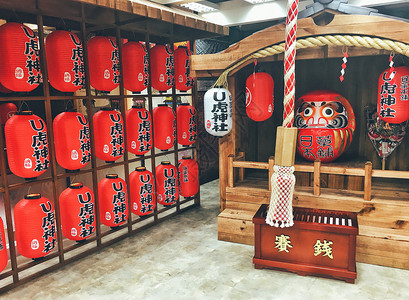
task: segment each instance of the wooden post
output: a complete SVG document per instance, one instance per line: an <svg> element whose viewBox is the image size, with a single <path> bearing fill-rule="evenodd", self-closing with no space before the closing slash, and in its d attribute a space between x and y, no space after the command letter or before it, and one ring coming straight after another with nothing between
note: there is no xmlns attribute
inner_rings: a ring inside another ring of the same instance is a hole
<svg viewBox="0 0 409 300"><path fill-rule="evenodd" d="M239 167L239 181L243 181L244 179L245 174L245 170L242 166L240 169ZM241 160L244 161L245 161L245 152L239 152L239 156L241 156Z"/></svg>
<svg viewBox="0 0 409 300"><path fill-rule="evenodd" d="M228 187L233 187L234 185L234 170L233 166L234 156L235 155L231 154L228 157L228 168L227 172L228 182Z"/></svg>
<svg viewBox="0 0 409 300"><path fill-rule="evenodd" d="M317 196L321 195L320 194L320 173L321 161L318 159L317 158L314 162L314 169L313 194Z"/></svg>
<svg viewBox="0 0 409 300"><path fill-rule="evenodd" d="M271 190L271 177L274 171L273 170L274 165L275 161L275 160L274 156L270 156L269 159L268 164L269 162L269 169L268 167L269 173L268 177L269 187L270 192Z"/></svg>
<svg viewBox="0 0 409 300"><path fill-rule="evenodd" d="M293 127L289 128L286 128L282 126L277 127L277 132L275 152L275 163L280 166L293 166L295 159L295 154L297 138L297 128Z"/></svg>
<svg viewBox="0 0 409 300"><path fill-rule="evenodd" d="M369 201L371 200L371 188L372 170L372 163L369 161L365 163L365 169L364 188L364 200Z"/></svg>

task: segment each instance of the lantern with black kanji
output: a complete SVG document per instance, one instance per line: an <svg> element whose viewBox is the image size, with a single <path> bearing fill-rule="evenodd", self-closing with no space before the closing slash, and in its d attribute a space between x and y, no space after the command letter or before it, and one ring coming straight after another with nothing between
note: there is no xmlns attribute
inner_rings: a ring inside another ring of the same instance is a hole
<svg viewBox="0 0 409 300"><path fill-rule="evenodd" d="M378 115L383 121L394 124L399 124L409 119L409 68L405 66L396 67L392 73L390 68L383 71L379 77L378 84L378 98L377 111Z"/></svg>
<svg viewBox="0 0 409 300"><path fill-rule="evenodd" d="M0 123L4 125L8 119L12 117L17 111L17 107L15 104L11 103L4 103L0 105Z"/></svg>
<svg viewBox="0 0 409 300"><path fill-rule="evenodd" d="M164 161L156 167L156 179L157 201L158 203L164 205L169 205L174 204L178 200L179 196L178 180L177 175L177 171L176 167L172 165L169 161Z"/></svg>
<svg viewBox="0 0 409 300"><path fill-rule="evenodd" d="M144 167L137 167L134 171L129 174L130 185L131 207L131 211L135 214L141 216L147 215L153 212L156 206L156 204L154 178L153 174Z"/></svg>
<svg viewBox="0 0 409 300"><path fill-rule="evenodd" d="M102 108L101 110L94 114L93 118L94 128L95 150L95 155L102 160L109 162L113 162L123 156L124 150L123 122L122 119L121 114L111 108Z"/></svg>
<svg viewBox="0 0 409 300"><path fill-rule="evenodd" d="M167 46L161 45L157 45L150 49L151 76L151 84L153 88L161 92L165 92L173 86L174 82L174 58L172 49Z"/></svg>
<svg viewBox="0 0 409 300"><path fill-rule="evenodd" d="M68 239L76 241L84 240L92 235L95 231L95 204L93 192L90 188L84 187L82 183L73 183L59 195L59 200L60 214L62 231L63 235Z"/></svg>
<svg viewBox="0 0 409 300"><path fill-rule="evenodd" d="M231 94L227 89L220 87L216 87L207 91L204 96L204 116L205 128L208 133L214 136L223 136L227 134L231 131L232 127L232 98Z"/></svg>
<svg viewBox="0 0 409 300"><path fill-rule="evenodd" d="M128 151L134 154L139 156L143 155L149 151L152 147L152 127L151 116L148 110L146 110L141 104L132 106L132 108L126 112L126 123L127 145Z"/></svg>
<svg viewBox="0 0 409 300"><path fill-rule="evenodd" d="M20 23L8 22L0 27L0 39L2 48L0 58L0 82L6 89L17 92L29 92L35 89L42 81L40 66L38 41L34 32L28 27Z"/></svg>
<svg viewBox="0 0 409 300"><path fill-rule="evenodd" d="M76 112L63 112L56 116L53 122L54 139L56 159L59 165L68 170L78 170L85 166L89 163L91 158L90 137L88 122L83 114Z"/></svg>
<svg viewBox="0 0 409 300"><path fill-rule="evenodd" d="M47 136L47 130L45 122L39 117L35 115L30 111L25 111L23 112L17 113L6 122L5 127L5 135L7 151L7 156L10 169L12 173L20 177L27 178L34 178L45 172L49 166L49 152Z"/></svg>
<svg viewBox="0 0 409 300"><path fill-rule="evenodd" d="M197 112L194 107L187 103L182 103L177 109L177 129L178 143L184 146L188 146L192 144L196 141L197 137Z"/></svg>
<svg viewBox="0 0 409 300"><path fill-rule="evenodd" d="M119 66L119 52L115 41L106 37L99 36L95 36L88 41L87 44L89 68L90 85L97 90L109 92L116 88L119 84L120 69Z"/></svg>
<svg viewBox="0 0 409 300"><path fill-rule="evenodd" d="M39 194L29 194L17 203L14 209L14 215L15 237L17 249L22 256L29 258L39 258L44 256L53 250L56 245L56 237L55 214L54 208L52 202Z"/></svg>
<svg viewBox="0 0 409 300"><path fill-rule="evenodd" d="M273 112L274 103L274 82L272 77L268 73L262 72L252 73L247 79L246 82L246 112L249 118L255 121L263 121L271 117Z"/></svg>
<svg viewBox="0 0 409 300"><path fill-rule="evenodd" d="M74 92L83 87L85 78L83 56L83 49L81 41L76 34L62 30L56 30L47 36L45 42L45 46L47 61L48 78L51 86L60 91L65 92Z"/></svg>
<svg viewBox="0 0 409 300"><path fill-rule="evenodd" d="M128 218L128 201L127 197L126 184L123 179L119 178L117 174L109 174L98 183L99 209L99 214L101 223L107 226L114 227L120 226L126 222Z"/></svg>
<svg viewBox="0 0 409 300"><path fill-rule="evenodd" d="M153 116L154 138L154 143L155 147L161 150L166 150L170 149L173 145L176 133L176 124L175 114L173 110L165 104L159 104L153 111Z"/></svg>
<svg viewBox="0 0 409 300"><path fill-rule="evenodd" d="M4 270L4 269L7 265L8 259L6 243L6 239L5 235L4 224L2 219L0 216L0 272Z"/></svg>
<svg viewBox="0 0 409 300"><path fill-rule="evenodd" d="M198 163L193 159L189 156L183 156L181 160L179 160L178 164L179 182L179 186L180 194L184 197L191 197L197 194L199 190L199 172Z"/></svg>
<svg viewBox="0 0 409 300"><path fill-rule="evenodd" d="M149 60L147 51L144 45L138 42L131 41L124 44L122 48L123 72L123 76L124 88L132 92L140 92L147 88L149 81Z"/></svg>
<svg viewBox="0 0 409 300"><path fill-rule="evenodd" d="M194 78L190 76L190 61L191 51L185 46L179 46L174 52L174 59L175 81L175 88L182 92L185 92L191 89L194 83Z"/></svg>

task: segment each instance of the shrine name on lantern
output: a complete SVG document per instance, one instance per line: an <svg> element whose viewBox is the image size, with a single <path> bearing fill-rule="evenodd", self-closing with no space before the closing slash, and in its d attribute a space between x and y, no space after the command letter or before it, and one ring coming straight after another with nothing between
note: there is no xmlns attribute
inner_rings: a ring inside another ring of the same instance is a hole
<svg viewBox="0 0 409 300"><path fill-rule="evenodd" d="M139 118L142 120L139 124L138 133L138 140L140 143L139 151L144 152L144 151L148 151L151 147L150 140L151 142L151 122L148 120L149 116L147 111L143 112L139 111L138 114Z"/></svg>
<svg viewBox="0 0 409 300"><path fill-rule="evenodd" d="M56 234L55 225L55 214L53 210L52 211L52 206L51 202L48 201L47 203L43 203L40 205L42 210L46 215L42 218L42 224L44 244L44 248L42 252L47 253L49 252L55 247L56 243L55 232ZM51 237L51 242L50 240Z"/></svg>
<svg viewBox="0 0 409 300"><path fill-rule="evenodd" d="M165 197L164 202L167 203L171 203L176 201L177 200L175 195L176 193L176 185L175 170L173 169L164 169L164 177L165 175L164 186L165 190L164 193ZM171 171L170 175L169 171Z"/></svg>
<svg viewBox="0 0 409 300"><path fill-rule="evenodd" d="M113 189L116 193L113 196L112 204L113 202L114 208L113 206L114 219L113 223L118 224L119 224L126 221L126 219L127 215L125 214L126 208L126 195L124 191L124 187L122 182L119 182L117 187L117 183L112 183Z"/></svg>
<svg viewBox="0 0 409 300"><path fill-rule="evenodd" d="M139 195L140 193L140 201L141 207L140 209L141 213L145 214L145 213L153 211L153 195L152 197L153 191L153 184L150 183L151 179L152 179L150 175L146 173L146 180L144 179L144 175L140 175L140 179L143 184L140 188Z"/></svg>
<svg viewBox="0 0 409 300"><path fill-rule="evenodd" d="M78 225L81 229L79 236L84 238L89 236L93 233L95 228L95 227L91 225L93 224L95 219L94 210L94 203L91 202L92 198L91 194L90 192L86 192L84 197L82 193L77 196L79 201L84 206L81 206L79 215L80 219L80 223Z"/></svg>

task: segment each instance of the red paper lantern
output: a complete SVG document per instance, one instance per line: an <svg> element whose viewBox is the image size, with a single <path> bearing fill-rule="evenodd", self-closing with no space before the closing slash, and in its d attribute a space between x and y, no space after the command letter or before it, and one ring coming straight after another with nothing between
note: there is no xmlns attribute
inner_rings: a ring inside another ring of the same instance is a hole
<svg viewBox="0 0 409 300"><path fill-rule="evenodd" d="M14 92L6 88L0 83L0 93L7 94Z"/></svg>
<svg viewBox="0 0 409 300"><path fill-rule="evenodd" d="M0 105L0 120L1 124L5 124L7 120L13 116L17 111L17 107L15 104L11 103L4 103Z"/></svg>
<svg viewBox="0 0 409 300"><path fill-rule="evenodd" d="M390 68L383 71L379 77L378 84L378 100L377 111L378 115L383 121L394 124L399 124L409 119L409 68L405 66L395 68L392 74Z"/></svg>
<svg viewBox="0 0 409 300"><path fill-rule="evenodd" d="M122 119L121 114L111 108L102 108L101 110L94 114L93 118L94 126L95 151L95 155L102 160L108 162L112 162L122 157L124 150L123 146L124 142L123 131L123 123Z"/></svg>
<svg viewBox="0 0 409 300"><path fill-rule="evenodd" d="M184 197L191 197L197 194L199 190L199 170L197 162L189 156L183 156L181 160L179 160L178 165L179 177L179 181L180 187L179 185L180 194Z"/></svg>
<svg viewBox="0 0 409 300"><path fill-rule="evenodd" d="M194 82L194 78L190 76L190 61L191 51L185 46L179 46L174 52L174 58L175 80L175 86L179 91L184 92L190 90L193 86Z"/></svg>
<svg viewBox="0 0 409 300"><path fill-rule="evenodd" d="M246 112L249 118L255 121L263 121L271 117L273 112L274 104L274 82L272 77L267 73L261 72L257 72L259 73L254 73L249 76L246 81Z"/></svg>
<svg viewBox="0 0 409 300"><path fill-rule="evenodd" d="M2 46L0 58L0 82L7 89L18 92L28 92L34 90L42 81L40 66L38 41L34 32L28 27L22 24L10 22L0 26L0 39L2 42Z"/></svg>
<svg viewBox="0 0 409 300"><path fill-rule="evenodd" d="M197 112L194 107L187 103L182 103L177 109L177 129L178 143L184 146L188 146L192 144L196 141L197 137Z"/></svg>
<svg viewBox="0 0 409 300"><path fill-rule="evenodd" d="M116 88L119 84L120 69L119 66L119 52L115 42L106 37L96 36L89 40L87 44L89 68L90 85L97 90L109 92Z"/></svg>
<svg viewBox="0 0 409 300"><path fill-rule="evenodd" d="M91 156L90 142L88 122L83 114L76 112L63 112L56 116L53 122L55 153L58 164L64 168L70 170L77 170L85 166L90 162Z"/></svg>
<svg viewBox="0 0 409 300"><path fill-rule="evenodd" d="M159 104L153 111L154 142L155 147L161 150L166 150L170 149L173 145L176 134L176 124L175 114L173 110L165 104Z"/></svg>
<svg viewBox="0 0 409 300"><path fill-rule="evenodd" d="M120 226L126 222L128 218L128 202L126 189L126 185L125 181L120 178L115 174L109 174L98 183L99 207L99 211L100 219L101 223L107 226L114 227Z"/></svg>
<svg viewBox="0 0 409 300"><path fill-rule="evenodd" d="M174 58L172 49L167 46L161 45L157 45L150 49L151 74L151 83L153 88L161 92L164 92L168 90L173 86L174 82Z"/></svg>
<svg viewBox="0 0 409 300"><path fill-rule="evenodd" d="M87 187L84 187L82 183L73 183L59 195L59 200L62 232L65 237L71 240L77 241L84 240L90 236L95 232L95 205L94 196L92 190Z"/></svg>
<svg viewBox="0 0 409 300"><path fill-rule="evenodd" d="M56 89L63 92L74 92L83 87L85 79L83 56L83 50L81 40L73 33L62 30L56 30L47 36L45 43L45 47L47 59L47 66L49 81L52 86Z"/></svg>
<svg viewBox="0 0 409 300"><path fill-rule="evenodd" d="M125 63L123 65L123 76L124 88L132 92L140 92L147 88L149 81L149 59L147 51L144 45L138 42L131 41L123 45L122 50L122 58Z"/></svg>
<svg viewBox="0 0 409 300"><path fill-rule="evenodd" d="M152 124L151 117L149 111L141 106L134 106L126 112L126 123L127 145L128 151L136 155L143 155L149 151L152 147Z"/></svg>
<svg viewBox="0 0 409 300"><path fill-rule="evenodd" d="M4 224L2 219L0 216L0 272L4 270L4 269L7 265L8 259L6 243L6 239L5 235Z"/></svg>
<svg viewBox="0 0 409 300"><path fill-rule="evenodd" d="M41 194L28 194L15 205L14 212L15 238L18 252L24 257L33 258L39 258L44 256L53 250L56 244L55 212L52 202L46 198L42 197Z"/></svg>
<svg viewBox="0 0 409 300"><path fill-rule="evenodd" d="M156 178L157 200L158 203L164 205L169 205L173 204L178 200L179 196L179 192L177 178L177 171L176 167L172 165L169 161L165 161L156 167Z"/></svg>
<svg viewBox="0 0 409 300"><path fill-rule="evenodd" d="M38 176L45 172L49 165L49 157L47 135L47 130L45 122L39 117L35 115L30 111L17 113L6 122L5 127L5 135L7 150L7 154L9 166L12 173L20 177L27 178L33 178Z"/></svg>
<svg viewBox="0 0 409 300"><path fill-rule="evenodd" d="M155 192L154 179L153 174L144 167L137 167L134 171L129 174L130 185L131 207L131 211L135 214L141 216L147 215L153 212L156 206Z"/></svg>

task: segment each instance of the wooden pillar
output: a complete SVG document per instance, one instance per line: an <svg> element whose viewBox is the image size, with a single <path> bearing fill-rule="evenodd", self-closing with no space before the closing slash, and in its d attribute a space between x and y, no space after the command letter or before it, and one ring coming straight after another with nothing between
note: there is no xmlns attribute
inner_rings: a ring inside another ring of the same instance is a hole
<svg viewBox="0 0 409 300"><path fill-rule="evenodd" d="M275 163L280 166L293 166L295 159L295 154L297 138L297 128L294 127L288 128L281 126L277 127L277 131L275 157Z"/></svg>
<svg viewBox="0 0 409 300"><path fill-rule="evenodd" d="M314 161L314 173L313 190L313 194L317 196L321 195L320 194L320 171L321 161L318 159Z"/></svg>
<svg viewBox="0 0 409 300"><path fill-rule="evenodd" d="M243 181L244 180L245 172L245 168L241 167L240 169L239 167L239 181ZM240 153L239 151L239 155L242 161L245 161L245 152L241 151Z"/></svg>
<svg viewBox="0 0 409 300"><path fill-rule="evenodd" d="M364 188L364 200L369 201L371 200L371 188L372 170L372 163L369 161L365 163L365 169Z"/></svg>
<svg viewBox="0 0 409 300"><path fill-rule="evenodd" d="M274 156L270 156L269 159L268 163L269 163L268 169L269 171L268 177L269 187L270 192L271 190L271 177L274 171L273 168L275 163L275 159Z"/></svg>
<svg viewBox="0 0 409 300"><path fill-rule="evenodd" d="M228 185L226 186L231 187L235 186L234 185L234 170L233 166L234 156L235 155L231 154L228 157Z"/></svg>

